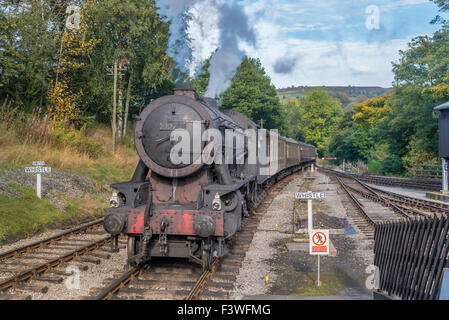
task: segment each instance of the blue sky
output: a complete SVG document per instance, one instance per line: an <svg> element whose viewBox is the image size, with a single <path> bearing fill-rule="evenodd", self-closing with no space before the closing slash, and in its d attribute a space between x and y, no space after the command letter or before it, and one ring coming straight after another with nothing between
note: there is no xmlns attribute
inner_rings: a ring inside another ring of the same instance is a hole
<svg viewBox="0 0 449 320"><path fill-rule="evenodd" d="M248 49L251 55L259 57L277 88L293 85L366 85L391 86L393 75L391 71L391 61L396 61L399 57L398 51L406 48L411 38L426 34L430 35L437 30L439 26L431 25L430 21L438 14L438 9L434 3L426 0L361 0L303 0L299 1L281 0L276 1L248 0L242 2L247 13L251 17L258 39L257 49ZM295 65L290 68L275 68L275 66L282 66L285 59ZM373 21L377 17L378 25Z"/></svg>
<svg viewBox="0 0 449 320"><path fill-rule="evenodd" d="M428 0L260 0L234 0L242 6L255 32L257 42L254 46L241 42L240 46L247 55L259 58L267 73L277 88L295 85L334 85L391 86L393 79L391 62L399 58L398 51L407 49L407 44L414 37L421 35L430 35L440 27L429 23L438 14L447 17L447 15L439 13L436 5ZM215 26L219 14L213 4L223 0L200 0L195 2L193 11L195 18L190 31L194 40L192 44L197 65L216 49L219 30Z"/></svg>

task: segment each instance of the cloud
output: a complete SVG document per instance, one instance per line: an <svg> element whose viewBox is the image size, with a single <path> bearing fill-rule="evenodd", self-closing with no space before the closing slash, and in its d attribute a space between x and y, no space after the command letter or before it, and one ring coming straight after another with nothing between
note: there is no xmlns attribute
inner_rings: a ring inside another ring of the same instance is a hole
<svg viewBox="0 0 449 320"><path fill-rule="evenodd" d="M278 88L287 87L293 85L353 85L374 85L386 87L390 87L393 79L391 62L398 59L398 50L407 48L407 43L412 39L396 39L380 43L368 43L364 41L346 41L337 43L330 41L303 40L299 39L278 40L274 38L262 40L259 44L259 50L248 50L249 55L260 58L261 62L264 66L274 85ZM290 57L297 57L290 61L293 67L279 70L279 62L288 50ZM289 72L279 72L284 70Z"/></svg>
<svg viewBox="0 0 449 320"><path fill-rule="evenodd" d="M429 3L430 0L400 0L398 1L394 1L385 5L381 6L381 10L389 10L394 9L400 7L407 7L421 4L428 3Z"/></svg>
<svg viewBox="0 0 449 320"><path fill-rule="evenodd" d="M287 56L285 57L281 57L277 59L274 63L273 68L274 72L280 74L288 74L292 72L297 62L297 57L291 56Z"/></svg>

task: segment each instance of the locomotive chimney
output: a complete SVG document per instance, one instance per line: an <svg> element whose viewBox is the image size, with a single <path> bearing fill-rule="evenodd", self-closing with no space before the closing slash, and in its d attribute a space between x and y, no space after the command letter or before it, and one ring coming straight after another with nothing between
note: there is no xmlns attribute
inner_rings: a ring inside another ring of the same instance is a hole
<svg viewBox="0 0 449 320"><path fill-rule="evenodd" d="M175 88L174 91L174 95L187 96L195 100L200 100L199 96L194 89L188 88Z"/></svg>

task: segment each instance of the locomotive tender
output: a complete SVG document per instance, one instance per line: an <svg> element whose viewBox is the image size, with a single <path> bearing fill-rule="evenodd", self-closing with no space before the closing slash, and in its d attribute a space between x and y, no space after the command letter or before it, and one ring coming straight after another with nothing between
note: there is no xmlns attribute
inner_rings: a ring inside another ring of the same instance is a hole
<svg viewBox="0 0 449 320"><path fill-rule="evenodd" d="M203 270L209 268L214 257L220 257L226 254L228 241L241 227L242 217L249 214L262 200L267 189L277 181L315 161L317 151L314 146L279 136L275 133L258 128L256 124L238 112L218 109L215 100L210 98L200 98L193 89L175 89L174 94L162 97L151 102L142 112L137 121L135 131L135 146L140 159L131 181L110 185L116 190L104 221L104 229L113 236L117 245L118 234L128 235L128 264L134 265L148 260L152 257L171 257L186 258L203 266ZM179 140L173 139L173 133L181 130L186 131L189 144L200 146L203 151L210 142L215 146L209 154L213 156L231 151L231 162L221 161L201 161L203 154L196 149L187 153L188 162L177 163L173 161L173 148ZM203 132L213 129L227 139L226 130L231 130L235 136L230 144L221 142L217 136L203 140L195 137L195 126ZM259 156L265 155L268 162L250 162L251 150ZM251 144L245 132L256 132L255 148ZM236 146L236 141L243 137L246 144L241 148Z"/></svg>

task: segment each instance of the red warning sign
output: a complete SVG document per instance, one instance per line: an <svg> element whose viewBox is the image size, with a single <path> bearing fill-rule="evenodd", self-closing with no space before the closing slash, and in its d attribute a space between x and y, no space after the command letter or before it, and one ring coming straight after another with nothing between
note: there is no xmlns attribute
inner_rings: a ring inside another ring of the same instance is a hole
<svg viewBox="0 0 449 320"><path fill-rule="evenodd" d="M329 255L329 231L327 230L312 230L309 235L310 239L309 240L309 253L312 255Z"/></svg>

